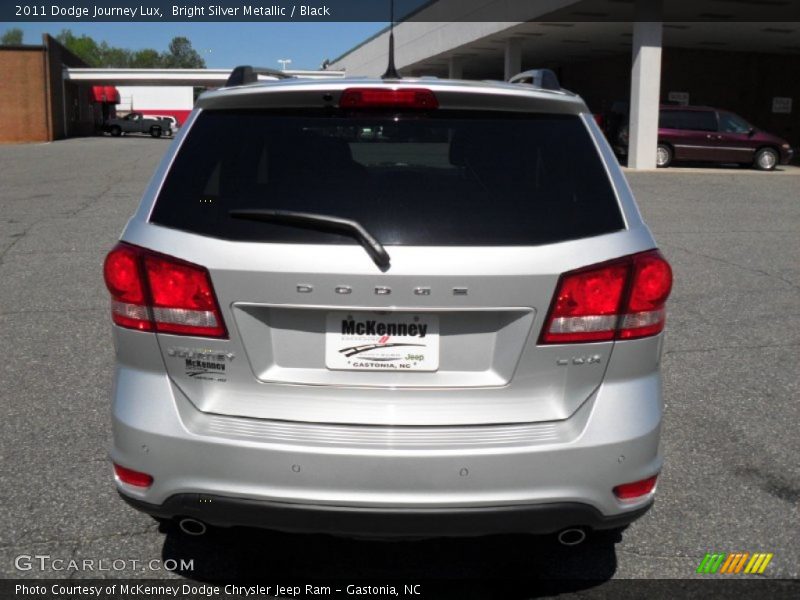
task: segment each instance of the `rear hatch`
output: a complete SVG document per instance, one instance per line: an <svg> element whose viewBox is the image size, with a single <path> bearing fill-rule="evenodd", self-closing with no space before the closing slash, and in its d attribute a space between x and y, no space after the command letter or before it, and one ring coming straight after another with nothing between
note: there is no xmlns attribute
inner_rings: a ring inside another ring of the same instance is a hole
<svg viewBox="0 0 800 600"><path fill-rule="evenodd" d="M384 425L455 425L563 420L575 411L601 383L613 342L544 346L537 341L561 273L631 252L616 195L585 123L580 115L375 106L343 109L206 109L195 118L164 180L144 234L133 243L207 267L227 330L226 340L157 334L171 380L202 411L256 418ZM355 221L386 249L391 263L381 265L351 230L333 230L318 223L233 218L231 211L265 211L331 216Z"/></svg>

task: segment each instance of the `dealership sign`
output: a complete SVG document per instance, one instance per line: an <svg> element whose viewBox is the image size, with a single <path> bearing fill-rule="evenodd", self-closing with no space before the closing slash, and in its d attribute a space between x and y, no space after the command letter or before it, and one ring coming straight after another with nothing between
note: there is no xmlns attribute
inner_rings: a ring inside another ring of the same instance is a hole
<svg viewBox="0 0 800 600"><path fill-rule="evenodd" d="M792 98L786 97L773 97L772 102L772 112L782 114L790 114L792 111Z"/></svg>
<svg viewBox="0 0 800 600"><path fill-rule="evenodd" d="M672 91L668 93L668 100L683 106L687 106L689 103L689 92L684 92Z"/></svg>

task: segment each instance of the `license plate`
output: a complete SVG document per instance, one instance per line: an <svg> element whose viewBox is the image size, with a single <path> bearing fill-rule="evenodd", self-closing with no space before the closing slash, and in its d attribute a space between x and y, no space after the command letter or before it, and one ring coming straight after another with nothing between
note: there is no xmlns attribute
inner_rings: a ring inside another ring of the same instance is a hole
<svg viewBox="0 0 800 600"><path fill-rule="evenodd" d="M338 370L391 371L436 371L439 366L439 316L429 314L336 312L327 314L325 349L327 369Z"/></svg>

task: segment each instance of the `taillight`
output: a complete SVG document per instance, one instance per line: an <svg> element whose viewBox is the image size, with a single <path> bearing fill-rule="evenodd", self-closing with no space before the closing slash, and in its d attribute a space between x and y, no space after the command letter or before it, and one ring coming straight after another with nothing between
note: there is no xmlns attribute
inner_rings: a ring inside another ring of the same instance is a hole
<svg viewBox="0 0 800 600"><path fill-rule="evenodd" d="M544 332L543 343L560 343L609 340L614 337L622 297L627 277L628 266L624 265L612 265L598 269L572 273L562 277L555 299L548 325Z"/></svg>
<svg viewBox="0 0 800 600"><path fill-rule="evenodd" d="M633 256L632 282L630 292L625 312L620 324L619 337L623 339L630 339L654 335L662 331L665 323L665 304L671 290L672 282L672 272L668 263L658 252L654 251Z"/></svg>
<svg viewBox="0 0 800 600"><path fill-rule="evenodd" d="M107 256L104 265L104 279L112 298L111 304L113 321L118 325L129 328L149 331L153 329L148 310L139 257L137 249L119 243Z"/></svg>
<svg viewBox="0 0 800 600"><path fill-rule="evenodd" d="M208 337L220 337L225 335L225 330L208 273L204 268L161 256L148 254L144 258L145 271L149 285L153 317L156 330L161 332Z"/></svg>
<svg viewBox="0 0 800 600"><path fill-rule="evenodd" d="M147 487L151 486L154 480L152 476L148 474L123 467L113 462L114 471L116 476L121 482L138 487Z"/></svg>
<svg viewBox="0 0 800 600"><path fill-rule="evenodd" d="M618 499L623 500L634 500L651 493L654 489L657 481L657 475L635 482L619 485L613 488L613 492Z"/></svg>
<svg viewBox="0 0 800 600"><path fill-rule="evenodd" d="M383 108L416 109L421 110L438 108L438 101L434 93L430 89L416 88L388 89L376 88L348 88L343 91L339 102L340 108Z"/></svg>
<svg viewBox="0 0 800 600"><path fill-rule="evenodd" d="M554 299L540 337L540 343L545 344L592 342L616 339L631 339L655 335L663 330L665 319L665 303L671 289L672 275L670 267L659 251L655 250L634 255L599 265L567 273L561 276Z"/></svg>
<svg viewBox="0 0 800 600"><path fill-rule="evenodd" d="M205 268L173 258L120 242L107 256L104 266L105 281L112 298L112 320L118 325L139 330L205 337L226 337L227 334L208 272Z"/></svg>

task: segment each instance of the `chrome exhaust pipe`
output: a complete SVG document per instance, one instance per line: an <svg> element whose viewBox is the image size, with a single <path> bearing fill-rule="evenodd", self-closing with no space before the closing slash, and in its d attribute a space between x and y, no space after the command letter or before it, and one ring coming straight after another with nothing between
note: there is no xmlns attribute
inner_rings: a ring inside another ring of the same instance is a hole
<svg viewBox="0 0 800 600"><path fill-rule="evenodd" d="M575 546L581 544L587 537L584 529L580 528L570 528L562 531L557 535L559 543L565 546Z"/></svg>
<svg viewBox="0 0 800 600"><path fill-rule="evenodd" d="M191 536L203 536L207 531L207 526L202 522L198 520L190 518L181 518L178 523L180 530L184 533Z"/></svg>

